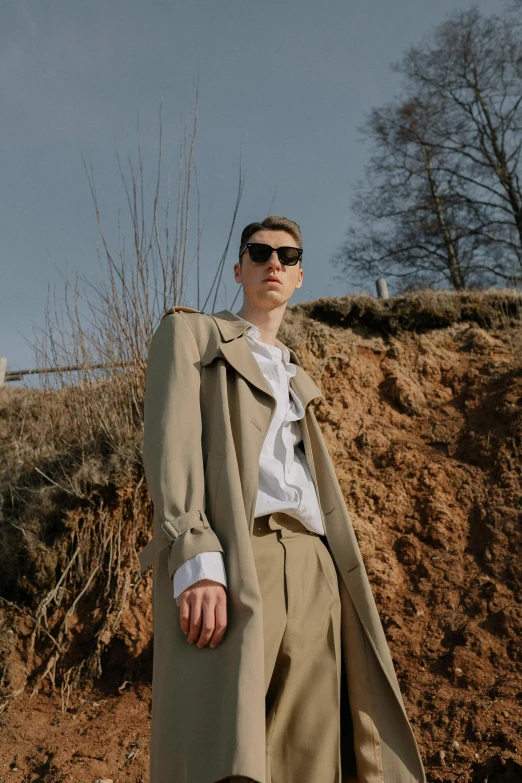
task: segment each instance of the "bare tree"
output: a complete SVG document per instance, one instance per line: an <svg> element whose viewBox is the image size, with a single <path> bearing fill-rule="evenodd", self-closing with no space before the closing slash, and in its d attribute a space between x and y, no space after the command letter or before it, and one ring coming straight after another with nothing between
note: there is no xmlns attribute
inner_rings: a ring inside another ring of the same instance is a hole
<svg viewBox="0 0 522 783"><path fill-rule="evenodd" d="M332 261L343 269L353 271L363 278L383 274L396 279L399 285L448 285L456 289L508 283L522 275L522 196L520 186L522 135L522 39L519 26L511 18L483 17L477 9L455 14L437 29L428 43L411 48L393 69L403 75L404 85L401 97L372 112L362 129L373 144L373 154L368 166L365 184L360 182L352 208L360 221L360 229L352 228Z"/></svg>
<svg viewBox="0 0 522 783"><path fill-rule="evenodd" d="M442 156L429 142L429 126L426 108L416 100L405 103L393 103L372 111L362 131L373 143L373 152L366 170L366 181L360 183L353 204L353 210L360 220L359 227L348 229L346 240L335 260L342 268L355 272L360 280L383 276L395 278L397 286L403 288L449 285L457 289L466 288L473 273L470 265L475 243L469 231L469 208L452 194L451 179L442 174Z"/></svg>
<svg viewBox="0 0 522 783"><path fill-rule="evenodd" d="M44 328L36 327L33 345L38 368L65 368L40 377L43 388L77 386L74 398L79 402L75 432L92 432L92 422L105 431L106 442L114 453L130 458L129 445L135 441L136 425L141 425L146 358L152 335L164 312L171 306L184 303L189 279L195 274L197 309L204 309L212 295L215 308L244 184L240 154L238 187L224 249L207 292L203 295L200 252L201 232L201 204L195 154L199 84L193 114L188 117L182 130L174 208L170 180L164 160L162 107L160 103L158 150L152 187L148 185L138 123L136 162L129 155L125 165L117 151L116 157L128 219L128 231L118 224L118 245L112 249L102 218L92 159L84 164L102 244L99 276L77 276L72 280L65 273L63 297L48 294ZM101 409L103 396L100 392L104 381L110 381L111 393ZM119 388L121 396L118 405L114 406L114 396ZM78 389L83 389L85 398L79 401ZM88 412L90 404L97 406L95 410ZM193 208L196 212L194 228L192 214ZM142 457L135 453L132 459Z"/></svg>

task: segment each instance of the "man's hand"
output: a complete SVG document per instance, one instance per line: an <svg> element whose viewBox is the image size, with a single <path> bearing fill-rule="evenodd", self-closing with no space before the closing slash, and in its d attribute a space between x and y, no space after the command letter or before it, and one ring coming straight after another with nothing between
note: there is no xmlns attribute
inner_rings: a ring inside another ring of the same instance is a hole
<svg viewBox="0 0 522 783"><path fill-rule="evenodd" d="M182 592L179 597L180 621L182 631L187 635L187 642L194 643L197 639L196 647L202 648L208 645L213 650L221 641L226 629L227 621L226 591L224 586L218 582L208 579L202 579L197 582Z"/></svg>

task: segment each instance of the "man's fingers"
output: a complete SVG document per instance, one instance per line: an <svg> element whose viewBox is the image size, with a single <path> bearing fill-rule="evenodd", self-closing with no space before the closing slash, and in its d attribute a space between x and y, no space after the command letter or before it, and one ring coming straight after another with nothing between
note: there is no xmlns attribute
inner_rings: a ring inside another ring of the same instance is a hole
<svg viewBox="0 0 522 783"><path fill-rule="evenodd" d="M216 602L215 611L215 627L214 632L210 641L209 647L213 649L221 642L227 626L227 608L226 597L222 597Z"/></svg>
<svg viewBox="0 0 522 783"><path fill-rule="evenodd" d="M201 633L196 646L199 648L206 647L214 631L215 623L215 597L213 592L209 595L204 595L202 602L202 614Z"/></svg>
<svg viewBox="0 0 522 783"><path fill-rule="evenodd" d="M180 623L181 629L187 636L189 632L190 616L191 615L190 608L190 602L187 594L184 591L180 596L179 600L180 618Z"/></svg>
<svg viewBox="0 0 522 783"><path fill-rule="evenodd" d="M188 643L193 643L198 639L200 632L202 616L202 609L201 598L196 590L189 595L190 612L189 631L187 638Z"/></svg>
<svg viewBox="0 0 522 783"><path fill-rule="evenodd" d="M197 648L202 648L208 645L212 648L216 647L221 641L227 627L227 602L226 591L222 585L212 580L201 580L182 592L179 599L180 619L181 630L187 635L187 641L192 644L196 643Z"/></svg>

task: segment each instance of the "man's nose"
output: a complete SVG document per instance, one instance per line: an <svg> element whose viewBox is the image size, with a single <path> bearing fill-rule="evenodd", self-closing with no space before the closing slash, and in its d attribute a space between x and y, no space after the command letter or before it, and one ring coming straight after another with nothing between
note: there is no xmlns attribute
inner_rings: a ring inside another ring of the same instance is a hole
<svg viewBox="0 0 522 783"><path fill-rule="evenodd" d="M267 263L270 265L276 264L277 268L281 266L281 261L280 263L279 257L276 250L274 249Z"/></svg>

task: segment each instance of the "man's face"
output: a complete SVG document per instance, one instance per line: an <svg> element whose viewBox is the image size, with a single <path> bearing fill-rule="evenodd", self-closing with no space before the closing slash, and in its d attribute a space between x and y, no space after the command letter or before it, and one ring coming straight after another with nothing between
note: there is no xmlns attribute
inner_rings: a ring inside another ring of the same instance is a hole
<svg viewBox="0 0 522 783"><path fill-rule="evenodd" d="M277 253L273 252L270 258L264 263L252 262L247 249L242 255L242 264L236 263L234 267L234 275L236 282L243 284L244 297L253 304L264 309L271 309L288 301L296 288L301 288L304 273L299 262L292 266L286 266L280 262ZM282 230L258 230L247 241L249 242L263 243L275 248L286 246L299 247L292 235ZM265 278L275 278L280 282L270 281Z"/></svg>

